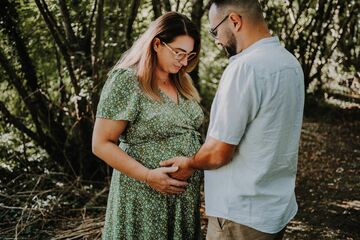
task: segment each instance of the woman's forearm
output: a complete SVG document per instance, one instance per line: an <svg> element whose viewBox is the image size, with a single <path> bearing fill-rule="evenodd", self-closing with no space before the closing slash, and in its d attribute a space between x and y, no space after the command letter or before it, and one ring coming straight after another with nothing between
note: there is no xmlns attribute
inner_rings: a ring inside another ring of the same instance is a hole
<svg viewBox="0 0 360 240"><path fill-rule="evenodd" d="M109 165L115 169L123 173L128 176L140 181L146 182L146 180L149 169L144 166L133 158L131 157L114 143L109 141L101 143L95 144L93 146L93 153L98 157L104 161Z"/></svg>

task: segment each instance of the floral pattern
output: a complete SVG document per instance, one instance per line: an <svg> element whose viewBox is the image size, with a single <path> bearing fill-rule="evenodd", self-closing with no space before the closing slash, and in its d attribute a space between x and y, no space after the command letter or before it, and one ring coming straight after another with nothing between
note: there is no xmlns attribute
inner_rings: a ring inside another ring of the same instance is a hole
<svg viewBox="0 0 360 240"><path fill-rule="evenodd" d="M190 156L196 153L200 146L200 135L198 130L203 121L204 115L199 105L194 101L187 100L180 95L178 103L173 102L168 96L160 91L161 102L150 99L141 90L134 71L130 69L119 69L111 73L103 88L97 110L97 117L115 120L128 120L126 131L121 135L119 147L132 157L148 168L159 168L159 162L177 156ZM154 190L146 184L129 177L114 169L109 192L103 238L107 240L124 239L129 240L142 239L154 239L158 240L173 239L200 239L200 217L199 208L201 171L196 171L190 179L185 192L178 195L165 195Z"/></svg>

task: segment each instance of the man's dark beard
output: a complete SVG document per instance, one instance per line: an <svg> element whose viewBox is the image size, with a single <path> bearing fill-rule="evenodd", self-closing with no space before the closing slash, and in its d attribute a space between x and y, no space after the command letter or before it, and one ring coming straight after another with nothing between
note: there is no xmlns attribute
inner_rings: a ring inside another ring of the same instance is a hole
<svg viewBox="0 0 360 240"><path fill-rule="evenodd" d="M236 41L235 37L233 36L235 35L231 35L230 39L228 43L224 48L228 56L228 58L229 58L237 54Z"/></svg>

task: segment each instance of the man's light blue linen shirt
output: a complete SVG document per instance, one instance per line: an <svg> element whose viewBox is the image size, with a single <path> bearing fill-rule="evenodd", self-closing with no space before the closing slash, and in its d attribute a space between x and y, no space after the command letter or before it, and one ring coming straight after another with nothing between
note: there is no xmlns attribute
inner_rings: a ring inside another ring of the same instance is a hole
<svg viewBox="0 0 360 240"><path fill-rule="evenodd" d="M278 37L270 37L258 41L240 53L230 58L230 62L223 74L211 108L208 136L229 144L237 145L237 149L230 163L218 169L205 171L205 202L207 215L224 218L253 228L263 232L275 233L281 230L295 215L297 211L297 205L294 191L297 167L298 151L302 123L304 100L304 78L300 64L280 43Z"/></svg>

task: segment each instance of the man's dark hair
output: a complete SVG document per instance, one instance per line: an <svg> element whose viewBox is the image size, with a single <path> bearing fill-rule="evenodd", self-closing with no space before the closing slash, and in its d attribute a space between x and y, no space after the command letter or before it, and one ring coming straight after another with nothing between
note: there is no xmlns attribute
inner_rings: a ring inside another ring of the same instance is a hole
<svg viewBox="0 0 360 240"><path fill-rule="evenodd" d="M235 11L239 11L243 14L247 15L248 17L254 21L262 21L264 20L261 6L258 0L213 0L211 5L215 5L217 9L221 10L222 9L226 9Z"/></svg>

